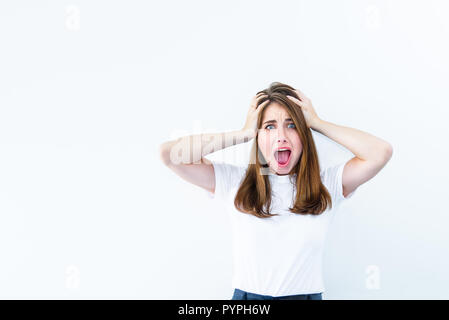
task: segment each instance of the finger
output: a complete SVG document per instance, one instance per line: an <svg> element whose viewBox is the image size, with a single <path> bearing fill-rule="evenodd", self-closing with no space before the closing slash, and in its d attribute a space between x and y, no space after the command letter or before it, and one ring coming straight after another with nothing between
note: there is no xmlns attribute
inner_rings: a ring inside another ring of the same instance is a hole
<svg viewBox="0 0 449 320"><path fill-rule="evenodd" d="M254 102L255 102L262 97L266 95L267 94L265 94L262 92L256 95L251 99L253 103Z"/></svg>
<svg viewBox="0 0 449 320"><path fill-rule="evenodd" d="M295 91L299 97L301 99L299 100L305 101L303 100L308 99L306 95L301 91L298 89L295 90Z"/></svg>
<svg viewBox="0 0 449 320"><path fill-rule="evenodd" d="M253 108L257 108L258 105L260 100L266 96L269 96L265 94L266 95L262 95L258 97L255 97L253 101L252 106ZM269 101L268 99L267 101Z"/></svg>
<svg viewBox="0 0 449 320"><path fill-rule="evenodd" d="M295 97L288 95L286 96L291 100L296 103L301 103L302 101Z"/></svg>
<svg viewBox="0 0 449 320"><path fill-rule="evenodd" d="M262 91L261 93L259 93L253 97L253 101L255 101L259 98L265 95Z"/></svg>
<svg viewBox="0 0 449 320"><path fill-rule="evenodd" d="M265 101L259 105L258 105L256 109L259 110L261 110L263 106L267 105L270 101L271 100L267 100Z"/></svg>
<svg viewBox="0 0 449 320"><path fill-rule="evenodd" d="M256 100L258 100L269 95L265 94L260 94L262 95L257 95L256 98Z"/></svg>
<svg viewBox="0 0 449 320"><path fill-rule="evenodd" d="M288 98L300 106L303 107L304 103L304 102L292 96L287 96Z"/></svg>

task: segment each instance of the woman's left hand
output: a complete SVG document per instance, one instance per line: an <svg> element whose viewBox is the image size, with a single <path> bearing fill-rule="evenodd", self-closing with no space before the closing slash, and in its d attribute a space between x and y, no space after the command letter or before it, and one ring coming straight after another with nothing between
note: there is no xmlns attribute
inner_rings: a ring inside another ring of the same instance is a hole
<svg viewBox="0 0 449 320"><path fill-rule="evenodd" d="M300 100L292 96L287 95L287 97L298 105L301 109L305 118L307 127L309 128L313 127L316 122L320 120L315 111L312 104L311 100L303 93L298 89L295 89L295 91L300 99Z"/></svg>

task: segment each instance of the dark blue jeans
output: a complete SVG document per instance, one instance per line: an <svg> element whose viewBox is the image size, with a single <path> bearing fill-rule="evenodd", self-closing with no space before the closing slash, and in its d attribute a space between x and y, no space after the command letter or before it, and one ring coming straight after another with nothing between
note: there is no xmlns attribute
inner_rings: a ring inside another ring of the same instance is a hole
<svg viewBox="0 0 449 320"><path fill-rule="evenodd" d="M258 294L248 292L235 288L233 296L231 300L322 300L322 293L304 294L297 295L279 296L260 295Z"/></svg>

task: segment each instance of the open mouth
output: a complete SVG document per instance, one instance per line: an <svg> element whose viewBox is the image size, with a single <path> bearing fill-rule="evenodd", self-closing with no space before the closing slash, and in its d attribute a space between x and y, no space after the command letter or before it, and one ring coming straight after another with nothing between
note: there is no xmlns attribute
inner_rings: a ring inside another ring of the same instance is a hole
<svg viewBox="0 0 449 320"><path fill-rule="evenodd" d="M291 150L287 148L281 148L276 151L275 150L274 156L280 167L284 167L288 165L291 155Z"/></svg>

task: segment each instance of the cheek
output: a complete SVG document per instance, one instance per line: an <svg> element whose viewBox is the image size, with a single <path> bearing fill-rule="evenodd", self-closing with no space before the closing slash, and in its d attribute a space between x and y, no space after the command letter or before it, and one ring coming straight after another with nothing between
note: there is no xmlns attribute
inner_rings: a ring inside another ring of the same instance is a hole
<svg viewBox="0 0 449 320"><path fill-rule="evenodd" d="M296 145L299 146L299 147L302 151L302 144L300 138L299 140L299 136L296 142Z"/></svg>
<svg viewBox="0 0 449 320"><path fill-rule="evenodd" d="M258 137L258 146L261 152L264 156L265 157L270 154L271 146L270 138L269 135L264 134L260 134Z"/></svg>
<svg viewBox="0 0 449 320"><path fill-rule="evenodd" d="M291 140L296 147L297 145L297 150L299 154L301 153L302 149L302 144L298 134L296 134L291 137Z"/></svg>

